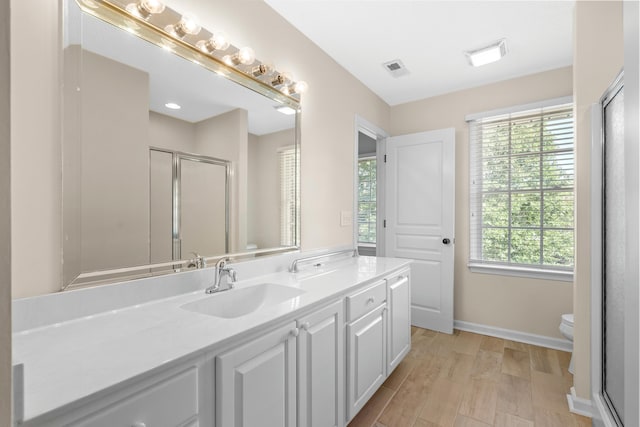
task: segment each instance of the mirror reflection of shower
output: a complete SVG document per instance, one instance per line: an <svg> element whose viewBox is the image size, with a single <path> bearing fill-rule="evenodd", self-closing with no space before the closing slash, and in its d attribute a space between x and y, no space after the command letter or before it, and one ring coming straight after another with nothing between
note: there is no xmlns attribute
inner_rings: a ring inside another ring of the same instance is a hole
<svg viewBox="0 0 640 427"><path fill-rule="evenodd" d="M229 161L206 156L189 154L158 148L150 148L150 248L151 264L183 259L193 253L203 254L226 253L229 249L229 175L231 165Z"/></svg>

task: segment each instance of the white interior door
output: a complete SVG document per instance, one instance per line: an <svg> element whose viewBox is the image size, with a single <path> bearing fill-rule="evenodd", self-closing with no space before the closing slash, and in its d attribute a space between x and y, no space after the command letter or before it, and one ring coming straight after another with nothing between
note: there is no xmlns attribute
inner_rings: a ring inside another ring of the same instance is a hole
<svg viewBox="0 0 640 427"><path fill-rule="evenodd" d="M455 169L455 129L445 129L387 138L386 211L386 256L415 259L411 269L412 284L411 289L411 320L413 325L452 334L453 328L453 279L454 257Z"/></svg>

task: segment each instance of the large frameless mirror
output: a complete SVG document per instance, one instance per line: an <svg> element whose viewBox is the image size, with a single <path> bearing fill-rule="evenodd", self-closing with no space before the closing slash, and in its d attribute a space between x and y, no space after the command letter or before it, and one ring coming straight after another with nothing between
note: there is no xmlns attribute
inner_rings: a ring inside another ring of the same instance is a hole
<svg viewBox="0 0 640 427"><path fill-rule="evenodd" d="M219 64L207 66L197 52L160 33L151 31L125 14L96 1L65 0L63 166L64 288L170 272L189 267L195 257L254 256L294 249L299 246L299 106L297 101L266 85L243 78L248 72Z"/></svg>

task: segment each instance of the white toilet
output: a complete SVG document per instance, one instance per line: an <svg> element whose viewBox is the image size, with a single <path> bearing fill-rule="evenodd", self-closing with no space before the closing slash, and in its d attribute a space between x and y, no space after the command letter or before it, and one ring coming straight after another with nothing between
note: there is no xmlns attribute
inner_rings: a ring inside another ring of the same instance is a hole
<svg viewBox="0 0 640 427"><path fill-rule="evenodd" d="M574 336L573 334L574 318L574 314L563 314L561 317L561 323L559 329L563 336L567 339L573 343ZM570 373L574 374L574 370L573 351L572 353L570 363L568 369Z"/></svg>

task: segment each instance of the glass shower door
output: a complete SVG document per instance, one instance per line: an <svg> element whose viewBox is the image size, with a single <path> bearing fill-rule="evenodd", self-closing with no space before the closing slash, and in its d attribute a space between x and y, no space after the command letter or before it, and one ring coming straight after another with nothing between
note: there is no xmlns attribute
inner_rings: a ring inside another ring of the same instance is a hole
<svg viewBox="0 0 640 427"><path fill-rule="evenodd" d="M602 305L602 395L613 417L620 426L624 426L624 386L625 379L624 364L624 325L625 311L624 289L626 232L625 219L625 164L624 141L624 98L622 80L608 92L603 101L603 201L602 224L603 230L602 241L603 265Z"/></svg>

